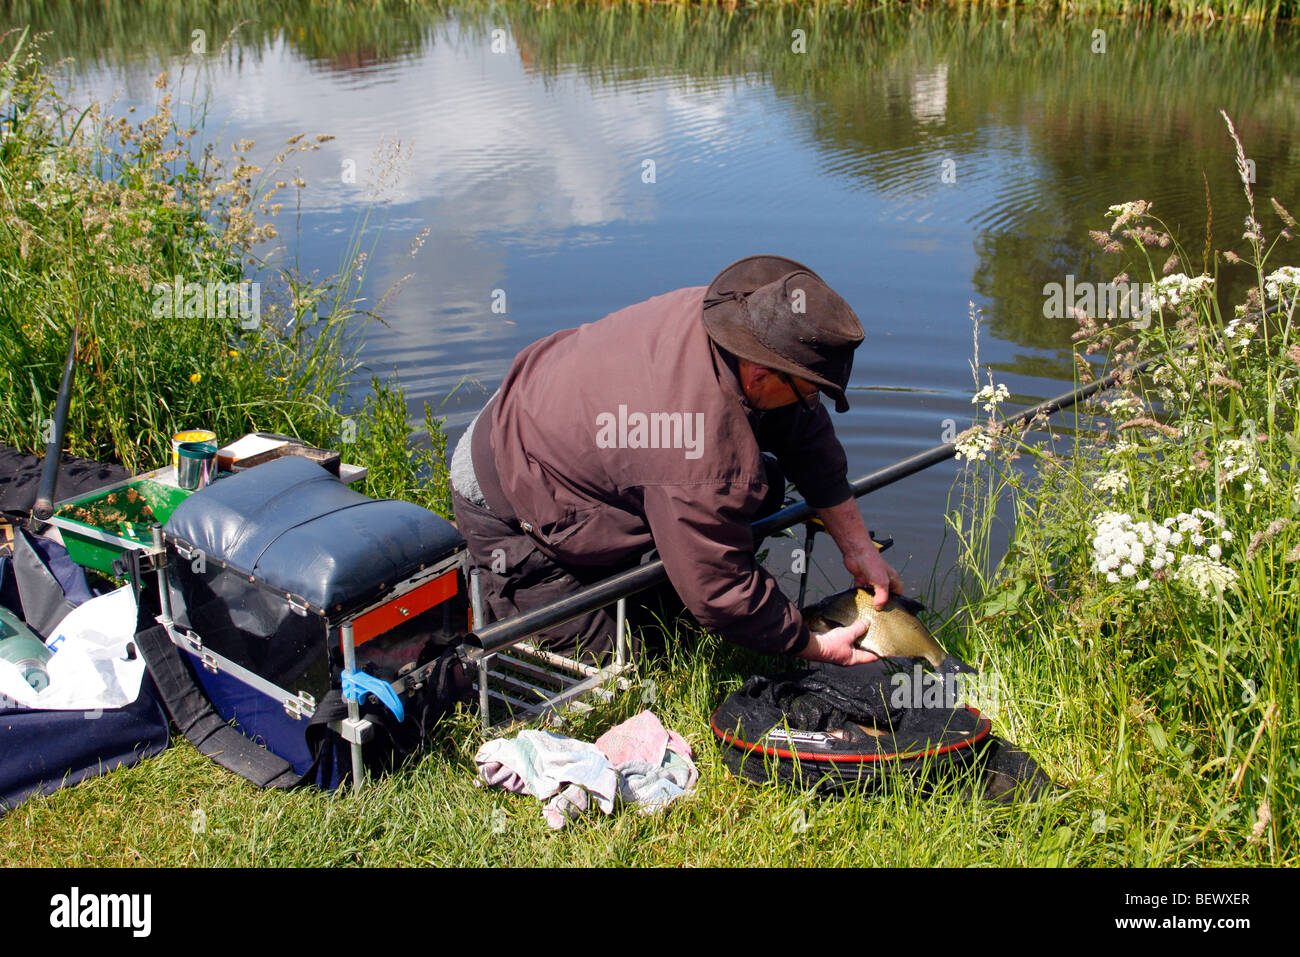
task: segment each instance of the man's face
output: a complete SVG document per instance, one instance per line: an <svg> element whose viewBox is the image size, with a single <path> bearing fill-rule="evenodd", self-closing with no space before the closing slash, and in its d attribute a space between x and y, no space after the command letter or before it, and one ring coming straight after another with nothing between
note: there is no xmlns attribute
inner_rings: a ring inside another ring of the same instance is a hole
<svg viewBox="0 0 1300 957"><path fill-rule="evenodd" d="M818 388L805 380L785 373L760 366L741 359L739 365L741 384L749 404L756 409L768 411L800 402L812 409L817 401Z"/></svg>

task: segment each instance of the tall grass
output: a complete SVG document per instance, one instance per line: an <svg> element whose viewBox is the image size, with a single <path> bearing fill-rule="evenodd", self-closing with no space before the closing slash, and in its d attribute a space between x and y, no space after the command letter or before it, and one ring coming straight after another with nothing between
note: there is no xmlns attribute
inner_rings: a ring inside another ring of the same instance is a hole
<svg viewBox="0 0 1300 957"><path fill-rule="evenodd" d="M1295 326L1300 280L1293 249L1297 222L1278 201L1257 209L1240 140L1228 122L1244 191L1245 250L1214 253L1210 274L1188 278L1185 264L1201 262L1200 251L1186 252L1140 200L1115 207L1093 238L1117 259L1116 271L1154 282L1160 307L1148 324L1079 313L1080 373L1089 380L1100 371L1084 355L1123 367L1156 356L1153 368L1090 402L1068 448L1007 433L996 414L974 431L998 443L995 453L978 459L979 442L965 439L971 453L962 506L951 522L963 546L964 598L958 617L969 621L966 646L1003 680L1002 702L1031 703L1032 733L1073 739L1073 761L1094 794L1097 835L1126 834L1138 826L1159 834L1163 846L1179 861L1294 862L1298 836L1293 811L1300 793L1296 746L1300 738L1300 596L1295 563L1300 560L1300 421L1297 417L1300 353ZM996 501L1010 495L1016 515L1011 547L990 577L986 544ZM1229 269L1244 274L1251 290L1229 316L1222 315L1212 287Z"/></svg>
<svg viewBox="0 0 1300 957"><path fill-rule="evenodd" d="M371 466L370 492L412 498L446 511L449 505L440 477L442 434L425 409L433 447L409 453L406 405L399 385L376 382L361 403L352 395L363 372L357 353L358 334L371 317L360 304L375 299L365 287L363 238L371 231L363 218L338 275L309 280L293 268L264 266L266 252L277 237L276 216L306 184L283 169L297 152L317 149L328 134L292 136L275 158L279 168L262 171L245 159L252 142L198 144L199 130L175 118L169 77L160 74L154 114L137 121L105 114L98 105L76 111L60 93L58 72L44 67L28 30L13 30L0 39L0 130L0 441L31 452L42 452L71 329L80 325L76 383L65 442L71 453L119 462L136 471L165 463L172 434L184 428L210 428L225 440L256 429L283 432L344 453L344 459ZM204 306L187 318L161 305L172 283L240 282L246 279L259 285L261 313Z"/></svg>

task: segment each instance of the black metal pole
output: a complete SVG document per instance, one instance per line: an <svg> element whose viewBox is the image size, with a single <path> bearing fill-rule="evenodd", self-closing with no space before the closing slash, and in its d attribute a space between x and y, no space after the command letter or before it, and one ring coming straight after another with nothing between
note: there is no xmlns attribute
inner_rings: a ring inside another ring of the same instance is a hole
<svg viewBox="0 0 1300 957"><path fill-rule="evenodd" d="M61 384L56 403L52 425L52 433L47 445L40 484L32 511L33 519L42 523L53 515L53 501L58 475L58 471L72 386L78 334L78 326L73 327Z"/></svg>
<svg viewBox="0 0 1300 957"><path fill-rule="evenodd" d="M953 457L956 451L955 443L949 442L934 447L856 480L851 485L853 497L858 498ZM1093 394L1111 387L1122 375L1139 373L1163 355L1145 360L1132 367L1117 371L1076 390L1045 401L1021 412L1007 423L1012 428L1027 424L1042 415L1048 415L1074 405ZM753 523L755 537L760 538L783 530L812 517L816 512L804 502L798 502Z"/></svg>
<svg viewBox="0 0 1300 957"><path fill-rule="evenodd" d="M470 660L501 650L538 631L568 622L623 597L632 595L658 584L667 577L662 560L656 559L638 567L622 572L545 607L500 620L467 635L465 640ZM956 444L949 441L858 479L850 485L855 499L954 457ZM1139 373L1163 356L1157 356L1027 409L1008 422L1010 428L1028 424L1038 417L1071 407L1089 396L1111 387L1121 376ZM752 524L756 540L812 518L816 510L800 501Z"/></svg>

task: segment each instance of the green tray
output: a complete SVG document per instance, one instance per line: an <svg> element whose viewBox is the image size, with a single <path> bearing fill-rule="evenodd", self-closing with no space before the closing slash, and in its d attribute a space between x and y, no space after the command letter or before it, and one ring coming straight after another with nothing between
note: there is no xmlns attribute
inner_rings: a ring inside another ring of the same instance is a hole
<svg viewBox="0 0 1300 957"><path fill-rule="evenodd" d="M109 575L113 574L112 561L128 550L152 547L151 527L154 522L165 523L175 509L191 492L150 478L171 469L162 469L58 503L49 523L59 528L66 548L73 562Z"/></svg>

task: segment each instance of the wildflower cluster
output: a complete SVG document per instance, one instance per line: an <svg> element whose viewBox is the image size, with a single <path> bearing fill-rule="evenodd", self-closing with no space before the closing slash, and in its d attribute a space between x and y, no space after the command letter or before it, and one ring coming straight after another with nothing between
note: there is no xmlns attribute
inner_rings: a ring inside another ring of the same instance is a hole
<svg viewBox="0 0 1300 957"><path fill-rule="evenodd" d="M1105 408L1108 414L1117 418L1128 418L1145 410L1141 399L1131 393L1124 393L1105 403Z"/></svg>
<svg viewBox="0 0 1300 957"><path fill-rule="evenodd" d="M1129 480L1127 475L1124 471L1115 470L1104 474L1098 478L1094 484L1094 489L1101 494L1126 491L1129 486Z"/></svg>
<svg viewBox="0 0 1300 957"><path fill-rule="evenodd" d="M1214 280L1208 275L1189 277L1182 273L1175 273L1157 280L1152 291L1152 304L1162 308L1167 306L1176 307L1194 299L1198 296L1212 291Z"/></svg>
<svg viewBox="0 0 1300 957"><path fill-rule="evenodd" d="M1230 341L1240 352L1244 352L1251 342L1251 338L1258 329L1258 323L1247 320L1244 316L1238 316L1229 322L1223 331L1224 338Z"/></svg>
<svg viewBox="0 0 1300 957"><path fill-rule="evenodd" d="M1009 398L1010 394L1006 386L1002 384L995 385L991 383L981 388L971 399L971 403L984 402L983 408L986 413L993 413L996 409L997 405Z"/></svg>
<svg viewBox="0 0 1300 957"><path fill-rule="evenodd" d="M992 435L978 428L974 428L958 437L955 443L956 457L960 459L975 460L987 460L987 453L996 449L996 442Z"/></svg>
<svg viewBox="0 0 1300 957"><path fill-rule="evenodd" d="M1269 485L1269 474L1261 465L1255 443L1248 439L1226 439L1218 445L1219 479L1222 484L1244 478L1243 489L1247 492L1253 491L1255 479L1263 486Z"/></svg>
<svg viewBox="0 0 1300 957"><path fill-rule="evenodd" d="M1284 266L1265 277L1264 289L1269 299L1280 300L1287 294L1294 298L1300 291L1300 267Z"/></svg>
<svg viewBox="0 0 1300 957"><path fill-rule="evenodd" d="M1094 519L1094 537L1092 541L1093 570L1115 585L1130 578L1136 591L1147 591L1153 578L1168 578L1187 587L1204 599L1221 595L1237 578L1236 572L1220 563L1224 543L1232 542L1233 534L1225 528L1223 519L1211 511L1195 508L1159 522L1134 521L1130 514L1106 511Z"/></svg>

